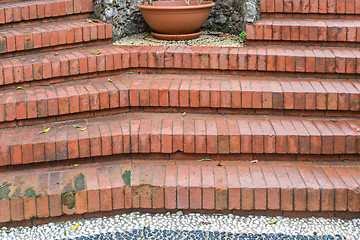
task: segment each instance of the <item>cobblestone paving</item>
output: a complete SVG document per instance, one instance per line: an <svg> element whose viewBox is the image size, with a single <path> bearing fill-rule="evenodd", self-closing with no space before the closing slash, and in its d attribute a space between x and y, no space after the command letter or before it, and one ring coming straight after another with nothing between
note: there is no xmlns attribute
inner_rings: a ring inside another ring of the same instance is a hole
<svg viewBox="0 0 360 240"><path fill-rule="evenodd" d="M295 240L360 240L360 219L317 218L313 217L309 218L295 218L260 216L239 216L231 214L208 214L192 213L184 214L180 211L174 213L158 214L143 213L135 212L107 217L83 219L59 222L53 222L46 224L31 227L31 226L11 228L0 228L0 240L55 240L70 239L74 240L91 239L178 239L186 239L247 240L278 240L282 239Z"/></svg>

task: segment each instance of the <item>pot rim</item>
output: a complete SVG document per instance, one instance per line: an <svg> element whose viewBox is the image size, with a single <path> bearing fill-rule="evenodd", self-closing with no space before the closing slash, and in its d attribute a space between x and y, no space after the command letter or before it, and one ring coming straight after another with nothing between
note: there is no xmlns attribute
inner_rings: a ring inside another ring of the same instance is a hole
<svg viewBox="0 0 360 240"><path fill-rule="evenodd" d="M197 5L187 6L189 5L181 6L152 6L147 3L139 3L137 6L141 9L166 10L176 10L195 9L199 9L213 7L215 4L215 2L209 1L202 1L202 3L201 5ZM184 2L182 1L160 1L163 2Z"/></svg>

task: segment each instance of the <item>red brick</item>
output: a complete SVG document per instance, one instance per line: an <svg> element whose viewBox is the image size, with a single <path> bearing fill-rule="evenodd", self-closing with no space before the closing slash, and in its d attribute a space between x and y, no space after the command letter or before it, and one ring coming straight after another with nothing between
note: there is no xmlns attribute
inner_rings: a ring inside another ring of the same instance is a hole
<svg viewBox="0 0 360 240"><path fill-rule="evenodd" d="M177 166L175 165L169 165L166 167L165 184L165 208L168 209L174 209L177 207L176 200L176 192L177 170Z"/></svg>
<svg viewBox="0 0 360 240"><path fill-rule="evenodd" d="M178 165L177 184L177 208L180 209L188 209L190 205L189 200L189 185L190 179L189 170L191 168L187 165Z"/></svg>
<svg viewBox="0 0 360 240"><path fill-rule="evenodd" d="M91 168L86 170L85 174L86 180L86 188L88 192L88 212L96 212L100 210L100 198L99 185L97 173L97 169Z"/></svg>
<svg viewBox="0 0 360 240"><path fill-rule="evenodd" d="M249 168L245 166L238 166L239 180L242 187L241 190L241 209L244 210L253 210L254 208L254 187Z"/></svg>
<svg viewBox="0 0 360 240"><path fill-rule="evenodd" d="M292 185L288 177L284 168L285 167L278 166L274 166L274 171L277 177L280 187L280 197L281 195L280 204L281 210L288 211L292 211L293 209L294 194L293 192Z"/></svg>
<svg viewBox="0 0 360 240"><path fill-rule="evenodd" d="M155 209L164 208L165 206L164 198L165 194L164 190L165 180L165 174L166 168L163 166L159 166L155 165L154 170L152 186L152 207Z"/></svg>

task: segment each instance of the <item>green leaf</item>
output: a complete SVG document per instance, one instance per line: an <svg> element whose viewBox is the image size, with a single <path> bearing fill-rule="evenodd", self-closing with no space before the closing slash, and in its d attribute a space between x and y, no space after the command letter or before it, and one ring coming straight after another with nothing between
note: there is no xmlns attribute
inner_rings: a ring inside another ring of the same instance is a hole
<svg viewBox="0 0 360 240"><path fill-rule="evenodd" d="M99 52L93 52L90 54L97 55L101 54L101 51L97 51Z"/></svg>
<svg viewBox="0 0 360 240"><path fill-rule="evenodd" d="M77 125L72 126L75 128L81 128L81 126Z"/></svg>
<svg viewBox="0 0 360 240"><path fill-rule="evenodd" d="M80 164L75 164L72 166L76 166L75 167L79 165Z"/></svg>
<svg viewBox="0 0 360 240"><path fill-rule="evenodd" d="M201 162L204 161L212 161L212 159L204 159L206 158L199 160L197 160Z"/></svg>
<svg viewBox="0 0 360 240"><path fill-rule="evenodd" d="M88 23L93 23L93 20L89 19L84 20Z"/></svg>
<svg viewBox="0 0 360 240"><path fill-rule="evenodd" d="M109 77L108 82L112 82L112 81Z"/></svg>
<svg viewBox="0 0 360 240"><path fill-rule="evenodd" d="M38 134L45 133L49 132L50 131L50 127L48 128L43 130L38 133Z"/></svg>
<svg viewBox="0 0 360 240"><path fill-rule="evenodd" d="M83 131L87 130L87 128L82 128L81 131Z"/></svg>
<svg viewBox="0 0 360 240"><path fill-rule="evenodd" d="M271 219L268 223L269 224L275 224L280 220L276 218Z"/></svg>
<svg viewBox="0 0 360 240"><path fill-rule="evenodd" d="M82 224L77 224L72 227L71 226L71 230L75 230Z"/></svg>
<svg viewBox="0 0 360 240"><path fill-rule="evenodd" d="M18 86L16 89L18 90L23 89L24 89L24 87Z"/></svg>

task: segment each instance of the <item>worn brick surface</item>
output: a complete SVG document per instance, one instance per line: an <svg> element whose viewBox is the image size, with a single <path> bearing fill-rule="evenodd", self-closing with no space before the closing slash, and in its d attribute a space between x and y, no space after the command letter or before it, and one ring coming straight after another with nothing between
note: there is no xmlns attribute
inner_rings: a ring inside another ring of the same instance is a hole
<svg viewBox="0 0 360 240"><path fill-rule="evenodd" d="M93 121L85 122L81 120L60 123L29 126L21 128L5 129L1 132L0 144L4 153L9 152L1 160L1 165L12 165L25 164L47 160L60 160L73 159L91 156L109 156L117 152L122 152L117 145L118 141L124 145L120 147L126 153L174 153L181 149L186 153L219 154L239 153L268 154L300 154L304 155L315 154L337 155L352 154L359 152L359 123L354 120L343 120L300 118L292 119L277 117L265 119L260 115L256 115L245 117L238 115L231 115L224 117L214 114L207 115L206 120L198 119L199 115L195 114L190 114L183 118L180 114L145 113L141 115L134 113L124 115L120 114L108 117L100 117ZM45 158L32 151L41 145L45 147ZM42 129L51 128L48 133L39 133ZM110 126L117 126L118 130L114 129ZM175 126L183 126L174 130ZM85 144L89 144L84 148Z"/></svg>
<svg viewBox="0 0 360 240"><path fill-rule="evenodd" d="M47 18L62 16L69 16L74 14L83 13L91 13L93 10L93 4L92 0L81 0L82 3L80 7L80 1L76 0L60 0L40 1L34 0L32 1L25 1L20 4L16 3L10 3L13 1L7 1L9 3L1 4L0 9L0 23L5 24L23 22L30 20L41 20Z"/></svg>
<svg viewBox="0 0 360 240"><path fill-rule="evenodd" d="M335 211L340 211L359 212L359 184L353 180L360 177L359 165L355 163L349 163L334 165L327 163L319 165L310 163L292 162L281 164L274 162L253 163L239 162L221 165L211 164L179 161L166 166L155 163L135 163L130 165L126 163L112 163L101 166L97 164L86 164L66 169L58 169L55 173L53 168L31 169L24 175L19 171L9 171L2 174L0 185L9 190L10 194L1 196L0 202L3 209L0 220L4 222L25 220L31 217L43 218L58 215L124 209L124 187L129 189L133 193L129 196L134 208L147 209L151 208L164 209L191 209L226 210L231 209L244 210L259 209L264 210L279 209L287 211L292 210L292 200L286 197L287 192L294 196L294 211L311 211L324 212L333 210L335 197ZM76 208L71 207L71 202L64 202L65 196L69 197L74 194L76 198ZM270 187L271 191L265 191L265 186ZM348 191L348 197L340 194ZM11 202L11 217L9 210ZM38 211L31 211L32 207Z"/></svg>
<svg viewBox="0 0 360 240"><path fill-rule="evenodd" d="M189 107L196 108L242 109L297 110L309 110L346 111L357 112L360 108L360 85L351 81L335 81L319 80L309 81L289 79L281 79L249 77L193 75L158 74L154 80L153 75L122 74L111 77L111 83L108 77L68 83L55 84L50 86L32 87L20 90L12 90L0 92L4 94L4 101L0 101L0 110L5 117L0 119L0 122L64 115L100 110L113 109L121 107L181 107L190 102ZM271 136L271 129L263 125L267 133ZM188 78L193 77L190 88L188 88ZM173 101L173 96L181 97L181 101ZM270 138L265 144L274 145ZM229 149L223 148L224 153L228 153ZM163 145L166 149L170 147ZM198 138L199 143L203 142Z"/></svg>

